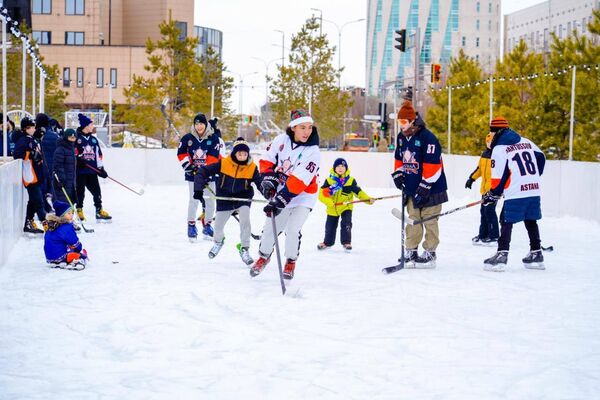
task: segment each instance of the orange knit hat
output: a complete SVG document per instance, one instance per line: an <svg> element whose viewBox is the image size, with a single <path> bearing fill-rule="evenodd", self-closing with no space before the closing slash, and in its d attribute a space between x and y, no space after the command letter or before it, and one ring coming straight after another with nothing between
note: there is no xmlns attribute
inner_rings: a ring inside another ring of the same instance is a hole
<svg viewBox="0 0 600 400"><path fill-rule="evenodd" d="M402 105L398 113L397 118L400 119L406 119L410 121L412 121L416 120L416 113L411 101L407 100L402 104Z"/></svg>

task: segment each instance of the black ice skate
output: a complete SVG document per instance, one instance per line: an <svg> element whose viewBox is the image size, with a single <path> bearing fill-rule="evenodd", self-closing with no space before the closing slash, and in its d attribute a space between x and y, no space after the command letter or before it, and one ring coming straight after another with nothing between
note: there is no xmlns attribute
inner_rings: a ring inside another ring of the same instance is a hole
<svg viewBox="0 0 600 400"><path fill-rule="evenodd" d="M406 249L404 259L404 268L415 268L415 264L414 266L415 261L418 257L418 253L416 249ZM399 257L398 262L401 262L401 259Z"/></svg>
<svg viewBox="0 0 600 400"><path fill-rule="evenodd" d="M500 272L504 272L506 267L508 255L508 251L498 251L495 255L485 260L484 261L484 271Z"/></svg>
<svg viewBox="0 0 600 400"><path fill-rule="evenodd" d="M110 223L112 222L112 216L109 215L105 210L101 208L97 208L95 217L97 222Z"/></svg>
<svg viewBox="0 0 600 400"><path fill-rule="evenodd" d="M530 251L525 258L521 259L525 268L532 269L543 270L545 269L544 262L544 258L541 250Z"/></svg>
<svg viewBox="0 0 600 400"><path fill-rule="evenodd" d="M420 257L418 255L414 261L414 268L421 269L432 269L436 267L436 255L435 251L431 251L425 250Z"/></svg>
<svg viewBox="0 0 600 400"><path fill-rule="evenodd" d="M23 229L25 236L30 237L40 237L44 234L43 230L39 228L33 219L25 220L25 224Z"/></svg>

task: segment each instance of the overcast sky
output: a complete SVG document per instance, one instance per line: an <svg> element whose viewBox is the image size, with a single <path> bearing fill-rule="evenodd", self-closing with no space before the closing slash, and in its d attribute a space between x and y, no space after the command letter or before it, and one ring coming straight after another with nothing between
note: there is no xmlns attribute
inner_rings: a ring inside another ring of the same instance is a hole
<svg viewBox="0 0 600 400"><path fill-rule="evenodd" d="M334 24L324 20L330 20L340 26L349 21L366 18L367 8L367 0L306 0L299 2L288 0L195 0L195 24L217 29L223 32L223 59L228 69L234 72L236 88L239 83L239 74L244 74L243 104L242 108L245 113L258 113L259 108L265 99L265 63L275 60L269 64L269 73L274 76L276 69L275 65L281 58L281 48L282 34L274 30L285 31L285 47L289 47L291 35L299 30L305 20L313 14L319 16L319 11L312 11L311 8L322 9L323 29L333 45L338 45L338 31ZM342 85L365 86L365 71L366 21L346 25L342 30L341 61L345 69L342 75ZM502 0L503 14L512 12L542 2L539 0ZM235 89L232 99L232 108L239 110L239 91ZM337 66L337 54L334 59L334 65ZM252 58L260 58L265 62Z"/></svg>

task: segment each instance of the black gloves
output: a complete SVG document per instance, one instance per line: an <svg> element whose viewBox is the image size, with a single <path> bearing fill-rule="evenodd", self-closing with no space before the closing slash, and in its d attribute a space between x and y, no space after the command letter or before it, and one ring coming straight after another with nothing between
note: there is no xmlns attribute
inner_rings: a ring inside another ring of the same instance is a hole
<svg viewBox="0 0 600 400"><path fill-rule="evenodd" d="M104 178L104 179L108 178L108 174L107 173L103 167L101 167L97 173L99 177Z"/></svg>
<svg viewBox="0 0 600 400"><path fill-rule="evenodd" d="M260 185L260 190L263 195L266 199L271 199L275 195L279 181L276 175L272 173L268 174L265 174Z"/></svg>
<svg viewBox="0 0 600 400"><path fill-rule="evenodd" d="M465 188L471 189L472 187L472 183L473 185L474 181L471 177L469 177L465 184Z"/></svg>
<svg viewBox="0 0 600 400"><path fill-rule="evenodd" d="M496 195L490 191L487 191L482 197L484 207L485 206L492 204L494 204L496 202L500 199L501 195Z"/></svg>
<svg viewBox="0 0 600 400"><path fill-rule="evenodd" d="M184 168L185 173L191 175L195 175L198 171L199 168L195 165L192 163L188 163Z"/></svg>
<svg viewBox="0 0 600 400"><path fill-rule="evenodd" d="M399 170L394 171L391 175L394 181L395 186L400 190L403 190L404 186L404 175L402 169L397 169Z"/></svg>
<svg viewBox="0 0 600 400"><path fill-rule="evenodd" d="M268 217L277 216L281 211L281 210L285 208L288 202L283 195L279 194L274 196L264 208L263 210Z"/></svg>
<svg viewBox="0 0 600 400"><path fill-rule="evenodd" d="M432 185L425 181L421 181L415 193L414 198L414 202L413 204L415 208L423 208L429 199L429 195Z"/></svg>
<svg viewBox="0 0 600 400"><path fill-rule="evenodd" d="M203 202L203 191L201 190L196 190L198 191L194 191L193 198L202 202Z"/></svg>

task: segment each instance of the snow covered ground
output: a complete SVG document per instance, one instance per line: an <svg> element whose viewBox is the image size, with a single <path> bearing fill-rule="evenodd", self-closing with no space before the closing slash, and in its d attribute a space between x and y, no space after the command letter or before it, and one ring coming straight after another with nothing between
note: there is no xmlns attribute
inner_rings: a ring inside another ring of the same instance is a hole
<svg viewBox="0 0 600 400"><path fill-rule="evenodd" d="M524 270L519 261L529 250L523 225L516 226L507 273L483 272L481 262L495 250L471 246L470 239L478 230L478 207L443 218L436 270L406 270L384 277L381 268L395 263L399 255L399 222L389 214L395 200L355 207L352 254L344 253L339 245L322 253L315 248L322 238L326 210L319 204L304 227L300 260L287 297L281 296L275 260L253 281L235 251L238 235L237 223L231 219L226 231L227 245L214 261L207 258L210 242L189 243L185 235L186 185L149 187L141 198L115 185L104 186L105 208L115 216L112 225L90 224L97 232L79 235L93 260L83 272L50 269L45 266L41 240L21 239L0 271L0 399L550 399L596 399L600 390L600 265L594 250L600 241L600 225L576 219L543 219L540 226L544 246L554 245L555 252L545 254L547 271ZM254 233L259 233L264 220L258 207L253 208ZM394 194L394 190L366 190L370 195ZM445 209L465 203L456 198Z"/></svg>

